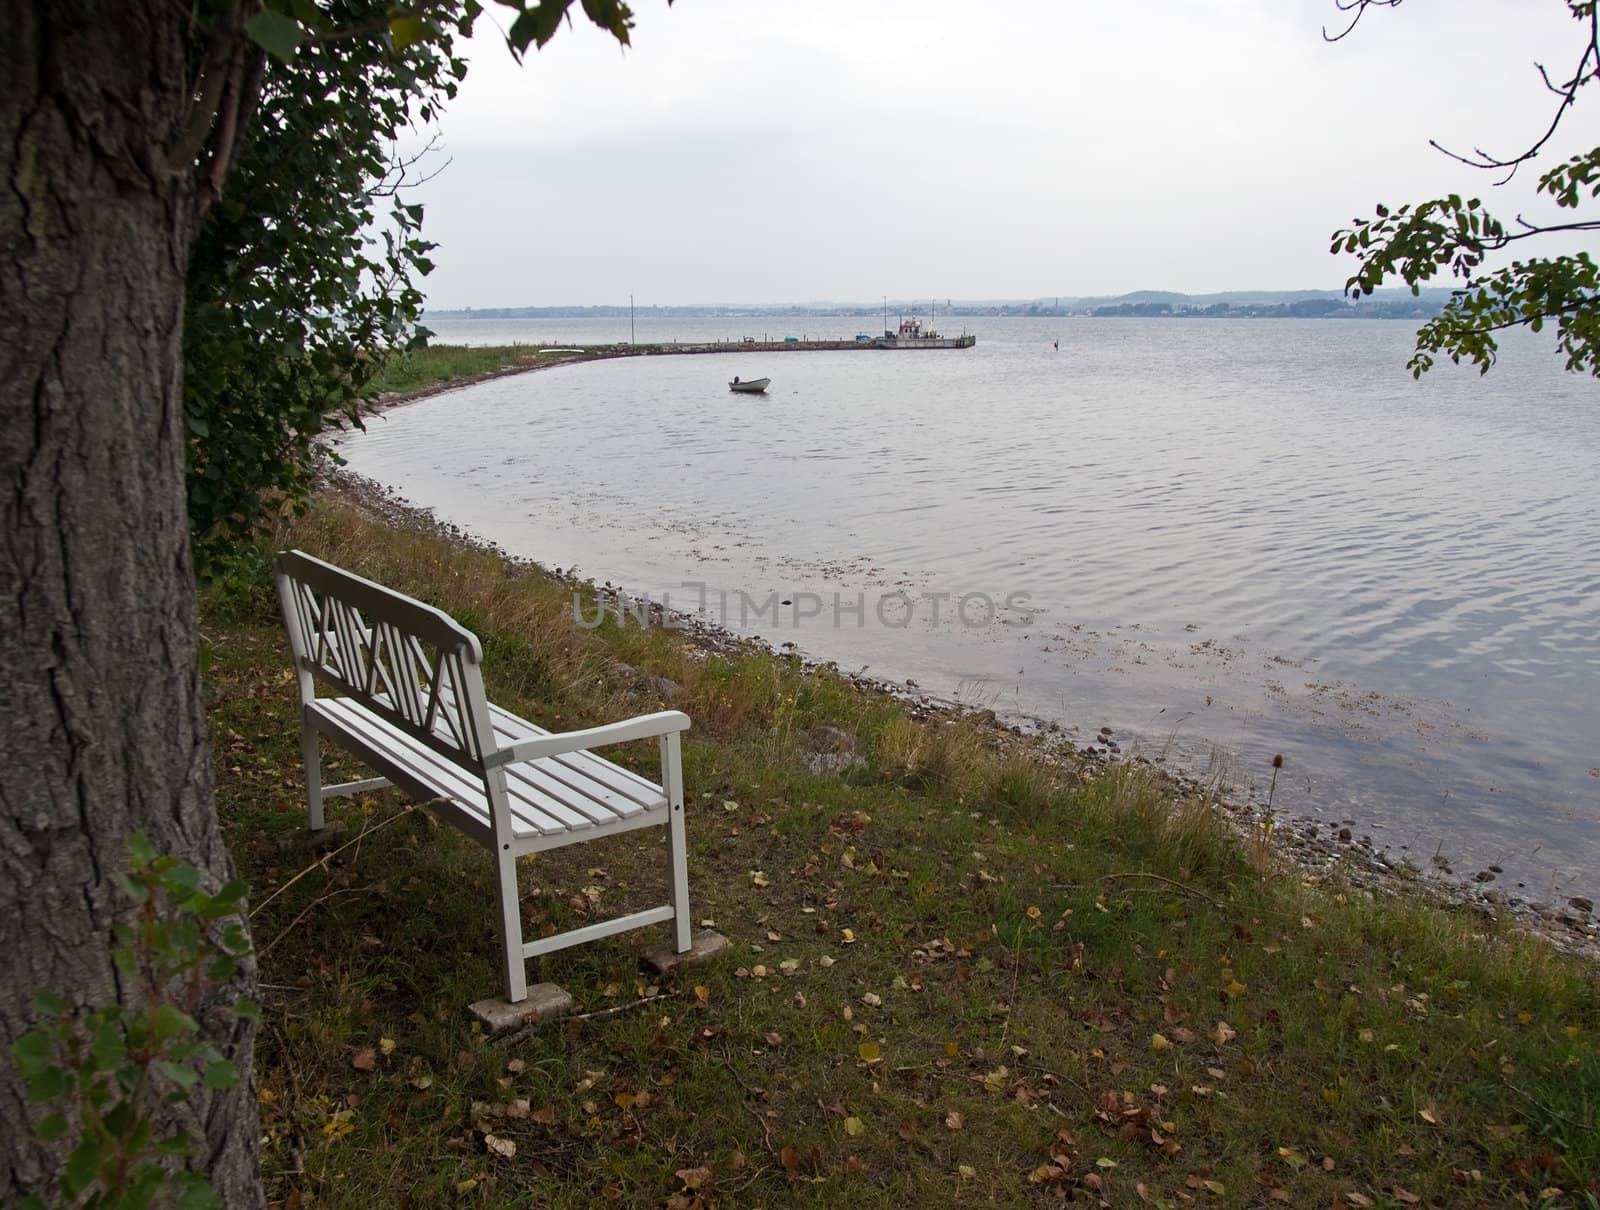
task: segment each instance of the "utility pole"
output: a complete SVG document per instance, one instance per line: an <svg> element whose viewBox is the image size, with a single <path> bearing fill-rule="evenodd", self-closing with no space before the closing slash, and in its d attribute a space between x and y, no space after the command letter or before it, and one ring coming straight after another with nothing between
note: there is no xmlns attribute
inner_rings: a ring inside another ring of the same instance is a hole
<svg viewBox="0 0 1600 1210"><path fill-rule="evenodd" d="M634 296L630 292L630 346L636 343L634 311Z"/></svg>

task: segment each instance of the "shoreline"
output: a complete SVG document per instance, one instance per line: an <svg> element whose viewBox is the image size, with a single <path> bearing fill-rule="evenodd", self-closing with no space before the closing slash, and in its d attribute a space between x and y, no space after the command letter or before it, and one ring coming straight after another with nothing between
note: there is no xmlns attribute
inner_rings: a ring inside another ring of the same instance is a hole
<svg viewBox="0 0 1600 1210"><path fill-rule="evenodd" d="M1222 784L1174 771L1145 756L1124 752L1114 732L1105 727L1084 740L1078 728L1057 720L1018 714L1009 716L944 699L915 685L847 672L834 661L812 658L674 611L677 631L691 648L705 654L755 653L795 661L804 669L829 669L863 693L891 696L919 723L940 717L973 720L984 726L996 746L1032 744L1048 759L1070 765L1091 776L1113 764L1137 763L1158 772L1178 794L1203 798L1245 839L1254 842L1266 836L1269 847L1293 866L1307 883L1341 882L1370 895L1399 895L1409 890L1443 906L1488 918L1504 913L1520 930L1539 936L1563 952L1600 962L1600 920L1591 901L1577 895L1549 904L1464 878L1445 879L1405 858L1398 861L1375 849L1370 836L1357 834L1355 822L1282 815L1245 796L1239 786ZM588 580L515 553L438 517L432 509L408 500L393 489L345 469L335 469L325 480L324 488L365 514L390 525L420 529L454 543L483 550L559 583L593 591L609 604L634 600L624 587ZM450 390L495 378L635 352L576 356L543 365L510 367L386 397L373 412L389 410ZM654 616L663 616L659 605L649 603Z"/></svg>

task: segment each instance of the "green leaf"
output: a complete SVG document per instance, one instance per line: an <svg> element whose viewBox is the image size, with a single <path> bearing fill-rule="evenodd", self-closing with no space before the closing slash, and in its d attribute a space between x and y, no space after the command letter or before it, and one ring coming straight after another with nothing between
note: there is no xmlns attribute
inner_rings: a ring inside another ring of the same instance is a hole
<svg viewBox="0 0 1600 1210"><path fill-rule="evenodd" d="M26 1077L32 1077L43 1071L49 1064L51 1051L49 1039L45 1033L35 1030L24 1034L13 1043L11 1052L20 1072Z"/></svg>
<svg viewBox="0 0 1600 1210"><path fill-rule="evenodd" d="M225 1060L218 1060L208 1064L204 1074L204 1082L206 1087L214 1089L224 1089L238 1087L241 1081L237 1068L231 1063Z"/></svg>
<svg viewBox="0 0 1600 1210"><path fill-rule="evenodd" d="M524 52L530 44L541 48L553 38L565 14L569 0L541 0L533 8L524 10L513 23L508 34L508 39L515 50Z"/></svg>
<svg viewBox="0 0 1600 1210"><path fill-rule="evenodd" d="M32 1007L35 1014L49 1019L53 1019L62 1015L66 1012L66 1003L63 998L56 994L45 990L41 990L36 992L32 1000Z"/></svg>
<svg viewBox="0 0 1600 1210"><path fill-rule="evenodd" d="M303 37L302 27L295 18L264 8L246 23L245 32L250 39L277 59L288 62L294 59L297 48Z"/></svg>
<svg viewBox="0 0 1600 1210"><path fill-rule="evenodd" d="M162 1003L157 1007L154 1018L154 1026L157 1039L163 1041L188 1033L197 1032L198 1026L194 1019L170 1003Z"/></svg>
<svg viewBox="0 0 1600 1210"><path fill-rule="evenodd" d="M179 1173L172 1181L177 1187L176 1203L180 1210L215 1210L223 1204L208 1183L196 1173Z"/></svg>
<svg viewBox="0 0 1600 1210"><path fill-rule="evenodd" d="M62 1190L71 1198L75 1198L94 1181L101 1158L102 1150L99 1138L92 1134L85 1134L69 1155L61 1180Z"/></svg>
<svg viewBox="0 0 1600 1210"><path fill-rule="evenodd" d="M174 861L165 873L164 880L168 888L182 892L192 892L199 887L199 872L195 867L187 863Z"/></svg>
<svg viewBox="0 0 1600 1210"><path fill-rule="evenodd" d="M134 832L128 839L128 845L131 867L135 870L140 870L149 866L156 858L155 849L147 835L142 832Z"/></svg>
<svg viewBox="0 0 1600 1210"><path fill-rule="evenodd" d="M219 956L211 961L206 967L206 976L209 981L215 984L224 983L231 979L238 969L238 960L228 956Z"/></svg>
<svg viewBox="0 0 1600 1210"><path fill-rule="evenodd" d="M29 1077L29 1099L34 1102L46 1102L58 1099L68 1092L69 1083L66 1072L62 1068L50 1066Z"/></svg>
<svg viewBox="0 0 1600 1210"><path fill-rule="evenodd" d="M186 1155L192 1152L192 1141L186 1131L176 1130L170 1135L157 1141L154 1150L160 1155Z"/></svg>
<svg viewBox="0 0 1600 1210"><path fill-rule="evenodd" d="M40 1121L35 1131L40 1139L47 1142L53 1141L61 1137L66 1133L68 1126L65 1118L59 1114L51 1114Z"/></svg>
<svg viewBox="0 0 1600 1210"><path fill-rule="evenodd" d="M161 1059L156 1065L157 1069L182 1090L187 1091L192 1088L199 1082L200 1076L195 1070L183 1064Z"/></svg>
<svg viewBox="0 0 1600 1210"><path fill-rule="evenodd" d="M389 23L390 34L397 49L404 49L420 41L427 35L427 25L421 18L409 16L391 19Z"/></svg>
<svg viewBox="0 0 1600 1210"><path fill-rule="evenodd" d="M115 1023L107 1022L96 1031L91 1046L91 1054L95 1067L99 1070L111 1070L120 1065L126 1057L126 1048L122 1031Z"/></svg>
<svg viewBox="0 0 1600 1210"><path fill-rule="evenodd" d="M235 1017L248 1020L259 1020L261 1013L260 1005L256 1000L246 997L240 997L234 1004L232 1010Z"/></svg>

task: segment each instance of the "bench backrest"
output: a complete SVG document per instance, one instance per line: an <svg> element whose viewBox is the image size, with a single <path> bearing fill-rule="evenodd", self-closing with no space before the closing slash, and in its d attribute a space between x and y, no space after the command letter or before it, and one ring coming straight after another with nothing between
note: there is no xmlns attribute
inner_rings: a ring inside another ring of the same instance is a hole
<svg viewBox="0 0 1600 1210"><path fill-rule="evenodd" d="M482 773L484 756L496 749L481 673L482 649L476 636L440 610L297 550L278 554L275 568L280 604L289 635L303 701L313 698L317 680L358 702L456 762Z"/></svg>

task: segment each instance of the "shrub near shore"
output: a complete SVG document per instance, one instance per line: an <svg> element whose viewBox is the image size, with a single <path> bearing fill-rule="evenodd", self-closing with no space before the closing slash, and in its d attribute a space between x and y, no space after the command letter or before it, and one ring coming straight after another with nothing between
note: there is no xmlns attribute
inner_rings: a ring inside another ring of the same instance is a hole
<svg viewBox="0 0 1600 1210"><path fill-rule="evenodd" d="M498 987L487 855L390 791L330 805L331 832L305 833L292 677L268 582L256 578L218 586L207 599L204 633L221 808L235 857L252 886L266 1010L258 1066L268 1190L284 1205L897 1205L1018 1204L1593 1205L1600 1196L1600 992L1594 970L1510 929L1412 899L1305 885L1294 869L1254 855L1204 800L1179 798L1159 775L1135 765L1087 772L960 716L913 720L896 700L756 649L704 652L675 632L574 624L570 587L500 555L371 517L327 495L282 540L442 606L481 635L491 695L551 728L581 727L670 703L695 719L685 745L693 909L734 941L725 958L656 981L640 973L637 949L658 936L619 937L540 959L531 974L571 990L584 1016L497 1043L474 1028L463 1006ZM541 856L524 867L525 911L531 936L658 902L665 884L661 844L629 835ZM643 743L608 753L649 775L656 754ZM361 776L358 765L333 754L330 777Z"/></svg>

